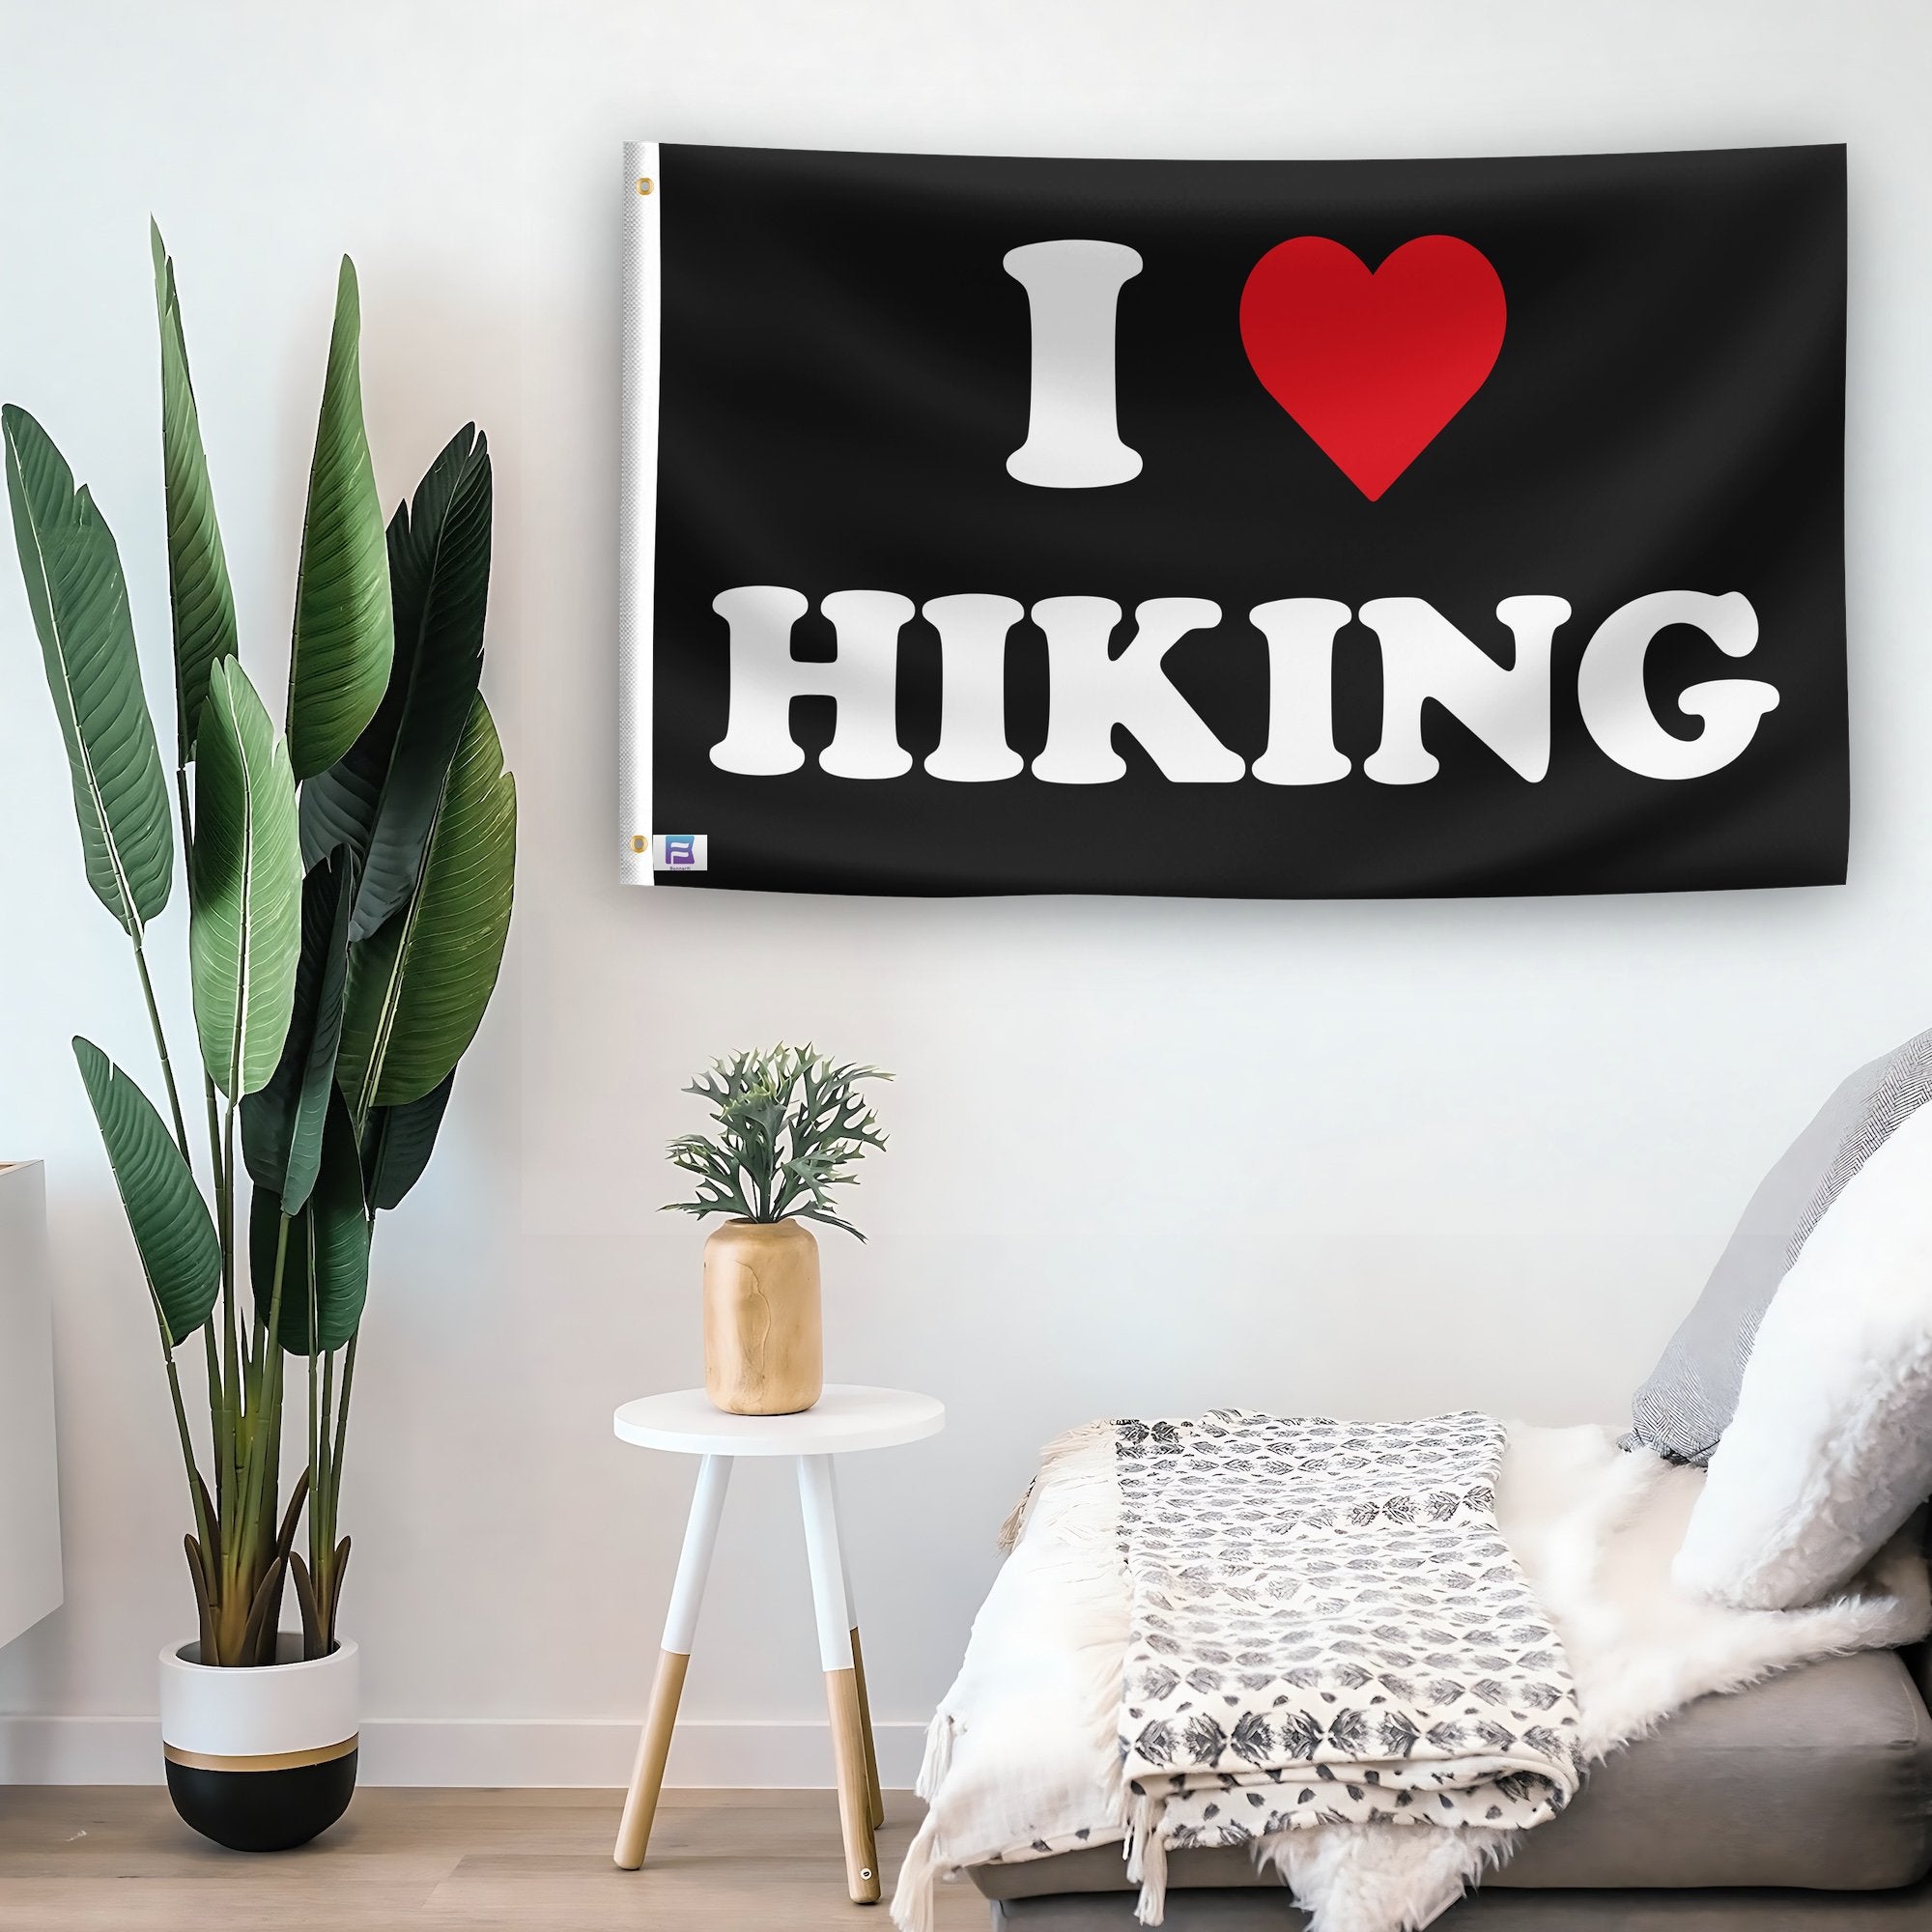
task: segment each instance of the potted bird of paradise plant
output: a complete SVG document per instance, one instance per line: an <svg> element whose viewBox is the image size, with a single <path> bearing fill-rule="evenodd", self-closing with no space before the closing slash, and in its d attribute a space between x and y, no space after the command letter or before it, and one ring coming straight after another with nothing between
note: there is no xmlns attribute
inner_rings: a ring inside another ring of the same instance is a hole
<svg viewBox="0 0 1932 1932"><path fill-rule="evenodd" d="M355 1787L357 1647L337 1627L351 1541L339 1526L341 1481L374 1226L419 1179L499 972L513 898L517 794L479 686L491 550L492 478L486 440L467 426L384 527L363 423L357 277L343 259L306 498L284 722L279 731L240 658L237 616L188 366L174 268L156 230L152 245L160 337L161 437L176 722L172 790L144 691L120 554L108 525L43 428L15 405L0 410L8 495L26 595L64 744L89 885L127 935L156 1050L162 1103L85 1037L73 1046L146 1280L185 1481L196 1639L161 1654L162 1738L169 1790L185 1820L227 1846L259 1851L303 1842L339 1818ZM201 1091L171 1050L146 951L173 891L177 830L186 855L187 944ZM306 1457L291 1482L281 1470L284 1400L292 1363L306 1391ZM299 1628L281 1629L292 1597Z"/></svg>

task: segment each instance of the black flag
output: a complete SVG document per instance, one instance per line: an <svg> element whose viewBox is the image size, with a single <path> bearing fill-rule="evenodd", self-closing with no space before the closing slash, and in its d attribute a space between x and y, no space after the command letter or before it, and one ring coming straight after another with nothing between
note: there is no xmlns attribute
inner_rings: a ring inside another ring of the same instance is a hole
<svg viewBox="0 0 1932 1932"><path fill-rule="evenodd" d="M626 876L659 883L885 894L1084 892L1305 896L1578 893L1829 884L1843 879L1848 828L1842 521L1845 179L1842 148L1404 162L1185 162L942 157L647 146L629 149L622 839Z"/></svg>

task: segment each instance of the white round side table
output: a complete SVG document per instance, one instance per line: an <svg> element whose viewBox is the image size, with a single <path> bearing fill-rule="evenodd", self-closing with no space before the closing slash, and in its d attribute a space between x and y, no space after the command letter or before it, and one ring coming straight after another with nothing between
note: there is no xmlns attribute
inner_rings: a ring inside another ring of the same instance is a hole
<svg viewBox="0 0 1932 1932"><path fill-rule="evenodd" d="M812 1409L779 1416L737 1416L716 1409L702 1388L646 1397L624 1404L613 1413L614 1434L628 1443L702 1458L674 1582L650 1700L613 1852L615 1864L631 1870L642 1864L661 1790L698 1611L733 1463L739 1457L790 1457L796 1467L822 1667L826 1677L849 1894L856 1903L876 1903L881 1893L874 1833L884 1818L856 1613L838 1532L834 1459L839 1454L909 1443L938 1434L946 1420L943 1404L926 1394L830 1383Z"/></svg>

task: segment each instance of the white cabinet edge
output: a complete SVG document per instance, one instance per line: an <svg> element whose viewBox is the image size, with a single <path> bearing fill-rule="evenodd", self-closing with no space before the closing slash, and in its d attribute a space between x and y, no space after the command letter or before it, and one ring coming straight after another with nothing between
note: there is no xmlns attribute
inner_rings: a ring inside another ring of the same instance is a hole
<svg viewBox="0 0 1932 1932"><path fill-rule="evenodd" d="M60 1605L63 1597L56 1458L50 1273L46 1251L43 1168L39 1161L0 1162L0 1644L4 1644Z"/></svg>

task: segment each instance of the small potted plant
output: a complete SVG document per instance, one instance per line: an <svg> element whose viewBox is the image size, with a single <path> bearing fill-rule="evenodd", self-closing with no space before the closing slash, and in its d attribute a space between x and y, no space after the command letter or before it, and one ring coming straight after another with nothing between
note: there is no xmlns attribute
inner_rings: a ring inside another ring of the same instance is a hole
<svg viewBox="0 0 1932 1932"><path fill-rule="evenodd" d="M707 1102L716 1129L679 1136L668 1145L671 1163L696 1179L695 1199L666 1205L668 1211L730 1217L707 1237L702 1260L706 1389L717 1407L734 1414L770 1415L809 1410L823 1392L823 1354L818 1247L807 1220L841 1229L863 1241L865 1235L832 1209L832 1190L856 1181L856 1166L867 1149L884 1149L887 1140L858 1087L892 1076L873 1067L835 1064L812 1048L780 1045L717 1061L685 1090Z"/></svg>
<svg viewBox="0 0 1932 1932"><path fill-rule="evenodd" d="M66 750L88 882L130 940L164 1105L87 1039L73 1044L149 1290L193 1526L184 1540L199 1635L160 1655L166 1781L183 1819L231 1849L269 1851L305 1842L336 1821L353 1795L357 1758L357 1649L336 1624L351 1541L337 1532L340 1482L373 1230L424 1172L461 1060L498 977L513 895L516 799L480 691L493 488L486 445L471 426L457 434L384 531L364 431L358 370L359 303L353 265L342 262L298 574L285 728L279 731L246 672L188 369L173 268L156 232L152 239L161 342L162 447L177 726L172 794L146 697L118 549L106 522L41 424L14 405L0 411L7 490L28 605ZM145 949L172 895L177 835L187 854L187 939L199 1079L171 1057ZM283 1402L292 1359L307 1395L306 1466L283 1484ZM300 1630L282 1629L285 1599L298 1611Z"/></svg>

